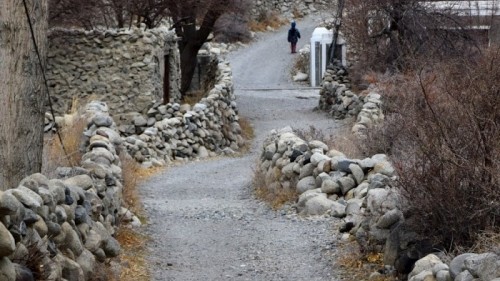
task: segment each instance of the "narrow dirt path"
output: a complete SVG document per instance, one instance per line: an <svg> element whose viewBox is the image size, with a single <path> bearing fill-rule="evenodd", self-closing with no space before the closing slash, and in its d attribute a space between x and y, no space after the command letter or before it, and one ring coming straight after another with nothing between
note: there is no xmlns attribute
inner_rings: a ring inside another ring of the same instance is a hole
<svg viewBox="0 0 500 281"><path fill-rule="evenodd" d="M332 219L304 219L283 211L275 212L254 198L251 187L253 168L260 152L262 141L270 130L290 125L295 128L307 128L311 125L332 132L341 125L321 114L313 111L318 102L318 90L289 90L295 86L288 79L292 59L286 39L286 26L276 32L262 35L259 41L230 55L235 81L238 107L241 115L250 119L255 126L256 138L250 153L244 157L216 159L191 163L170 168L165 172L152 178L142 187L144 203L151 223L147 230L153 240L150 244L151 255L150 262L154 280L177 280L182 281L201 280L335 280L328 252L333 249ZM302 45L307 41L314 25L311 19L297 23L303 35Z"/></svg>

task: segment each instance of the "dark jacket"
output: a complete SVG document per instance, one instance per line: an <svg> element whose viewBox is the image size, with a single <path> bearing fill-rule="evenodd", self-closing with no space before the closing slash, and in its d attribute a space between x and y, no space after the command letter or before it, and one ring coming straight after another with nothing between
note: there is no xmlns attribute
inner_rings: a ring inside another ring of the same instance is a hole
<svg viewBox="0 0 500 281"><path fill-rule="evenodd" d="M295 27L295 22L292 22L291 27L288 32L288 42L293 43L297 43L298 39L301 38L299 30Z"/></svg>

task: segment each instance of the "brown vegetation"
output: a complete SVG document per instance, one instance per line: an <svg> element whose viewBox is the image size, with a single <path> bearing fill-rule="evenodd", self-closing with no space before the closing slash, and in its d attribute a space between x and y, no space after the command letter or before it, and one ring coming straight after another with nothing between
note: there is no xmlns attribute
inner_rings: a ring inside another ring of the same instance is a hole
<svg viewBox="0 0 500 281"><path fill-rule="evenodd" d="M78 114L75 114L67 120L71 120L71 124L66 124L61 128L59 130L64 148L56 134L46 135L44 137L44 142L43 159L42 172L50 176L54 176L53 173L57 167L70 166L79 165L84 152L82 146L82 136L87 124L86 120Z"/></svg>
<svg viewBox="0 0 500 281"><path fill-rule="evenodd" d="M498 193L500 162L500 87L497 82L500 78L500 49L485 50L483 57L478 59L470 58L455 59L431 65L418 71L412 71L393 79L392 83L385 84L386 119L383 125L371 132L374 140L370 152L389 152L400 176L399 186L407 202L406 216L413 224L417 232L430 238L437 244L452 249L471 247L482 237L476 234L486 231L499 232L500 193ZM374 143L380 146L375 148Z"/></svg>
<svg viewBox="0 0 500 281"><path fill-rule="evenodd" d="M421 62L428 63L433 59L438 60L450 57L458 57L479 52L478 45L474 34L466 30L464 25L448 10L436 10L424 5L422 1L412 0L355 0L346 2L346 15L344 19L343 28L351 47L359 51L360 59L359 63L362 64L362 69L371 69L384 72L388 69L393 70L401 70L410 68L417 69L421 66Z"/></svg>
<svg viewBox="0 0 500 281"><path fill-rule="evenodd" d="M261 11L259 15L256 20L254 20L250 21L249 26L250 30L256 32L262 32L267 30L267 27L270 27L274 29L278 28L282 26L287 23L287 21L281 18L279 14L273 11L274 12L266 11Z"/></svg>
<svg viewBox="0 0 500 281"><path fill-rule="evenodd" d="M346 123L348 124L336 130L336 134L331 133L328 135L323 131L318 129L312 125L307 129L294 129L295 134L302 139L307 141L318 140L326 144L329 149L334 149L343 153L350 158L361 158L366 156L363 150L363 143L353 135L350 131L351 130L350 123Z"/></svg>
<svg viewBox="0 0 500 281"><path fill-rule="evenodd" d="M298 199L298 194L295 189L296 183L291 183L290 188L284 188L279 181L281 175L280 170L274 170L271 175L268 175L258 167L254 170L254 174L252 182L257 198L258 198L268 203L271 208L275 209L279 209L284 205L288 203L294 202Z"/></svg>

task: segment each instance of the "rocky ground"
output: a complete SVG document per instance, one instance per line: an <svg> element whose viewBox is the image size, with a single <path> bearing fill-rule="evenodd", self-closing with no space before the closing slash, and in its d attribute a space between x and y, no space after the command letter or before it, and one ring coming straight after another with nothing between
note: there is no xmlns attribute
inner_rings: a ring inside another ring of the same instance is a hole
<svg viewBox="0 0 500 281"><path fill-rule="evenodd" d="M170 168L166 171L152 178L142 186L143 201L150 221L147 231L153 240L149 245L151 253L150 261L153 280L338 280L332 266L332 254L335 250L334 224L338 222L331 218L300 218L290 210L273 211L263 203L254 198L251 183L254 166L261 150L263 140L270 130L287 126L305 129L312 125L330 134L344 125L313 109L318 105L318 90L300 90L303 86L292 84L289 72L294 60L286 40L286 26L277 31L259 35L259 40L230 54L230 59L233 69L239 114L249 119L254 125L256 137L249 154L242 157L224 158L195 162ZM307 42L315 25L312 18L297 22L303 36L297 49Z"/></svg>

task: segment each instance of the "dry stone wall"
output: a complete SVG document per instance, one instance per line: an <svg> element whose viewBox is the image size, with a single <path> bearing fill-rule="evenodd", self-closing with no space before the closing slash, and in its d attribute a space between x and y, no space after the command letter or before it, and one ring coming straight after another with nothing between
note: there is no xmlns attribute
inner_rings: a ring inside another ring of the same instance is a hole
<svg viewBox="0 0 500 281"><path fill-rule="evenodd" d="M441 258L444 254L431 244L427 237L421 237L409 229L404 214L404 201L394 183L397 178L394 168L386 155L379 154L363 159L349 159L341 152L330 149L323 142L316 140L307 141L297 136L290 127L279 130L273 130L264 143L258 167L264 176L269 192L276 194L284 190L294 190L300 195L294 206L299 214L306 216L316 215L336 217L343 220L339 225L339 238L344 241L356 240L365 252L383 252L385 268L371 275L370 280L378 280L397 272L411 281L435 280L440 281L463 280L500 281L500 247L481 254L467 253L451 258Z"/></svg>
<svg viewBox="0 0 500 281"><path fill-rule="evenodd" d="M232 72L228 62L215 58L216 73L213 73L214 85L200 101L192 106L188 104L170 103L165 105L156 104L144 115L133 113L122 115L117 120L119 132L125 137L124 146L135 159L147 167L152 165L159 166L176 159L203 158L221 153L231 154L244 144L239 123L238 111L233 90Z"/></svg>
<svg viewBox="0 0 500 281"><path fill-rule="evenodd" d="M175 34L164 27L155 29L145 30L139 28L112 30L94 30L90 31L80 30L54 29L49 32L49 44L47 64L47 76L52 95L54 107L58 114L66 113L71 107L74 100L81 100L98 99L107 103L114 114L131 111L146 112L154 102L162 101L164 84L168 84L170 95L170 101L180 101L179 84L179 58ZM168 73L168 83L163 80L166 69Z"/></svg>
<svg viewBox="0 0 500 281"><path fill-rule="evenodd" d="M350 81L347 70L341 66L330 66L327 69L324 75L320 92L320 98L318 106L319 109L327 112L336 119L342 119L355 117L355 123L352 128L352 133L360 138L366 138L367 129L383 121L384 117L382 106L383 106L381 95L377 93L376 89L370 89L365 96L355 94L351 89Z"/></svg>
<svg viewBox="0 0 500 281"><path fill-rule="evenodd" d="M100 102L93 102L87 106L85 115L89 122L85 135L87 149L82 159L81 167L57 168L58 179L49 179L41 174L34 174L22 180L18 187L0 193L0 280L10 281L21 280L51 280L94 280L94 270L109 257L117 256L120 252L120 244L112 237L119 219L122 199L122 177L121 164L117 154L122 142L109 115L107 106ZM16 276L24 276L24 279L16 279Z"/></svg>
<svg viewBox="0 0 500 281"><path fill-rule="evenodd" d="M313 13L317 11L323 7L331 6L331 2L323 0L305 0L307 1L299 0L255 0L251 12L252 18L257 19L261 18L269 13L269 11L274 11L283 16L290 18L294 18L296 15L303 16Z"/></svg>

